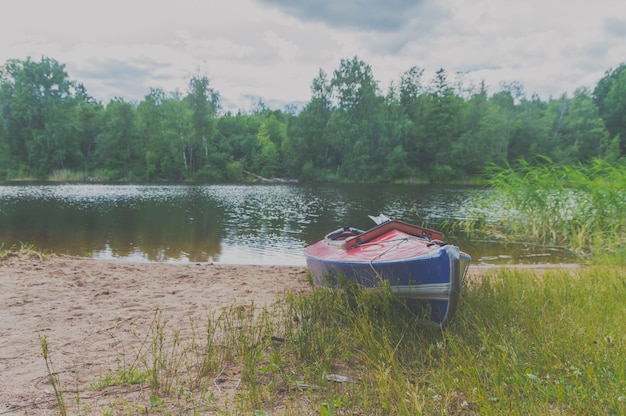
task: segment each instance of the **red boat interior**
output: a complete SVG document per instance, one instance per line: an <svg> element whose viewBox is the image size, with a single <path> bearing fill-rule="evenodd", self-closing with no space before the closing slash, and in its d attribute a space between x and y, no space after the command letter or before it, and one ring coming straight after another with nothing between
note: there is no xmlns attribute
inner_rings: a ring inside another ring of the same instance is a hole
<svg viewBox="0 0 626 416"><path fill-rule="evenodd" d="M415 226L398 221L387 221L367 231L363 231L353 228L343 228L327 235L325 239L311 246L307 250L309 255L331 261L360 261L385 260L389 261L409 258L427 253L444 244L442 240L443 235L439 232Z"/></svg>
<svg viewBox="0 0 626 416"><path fill-rule="evenodd" d="M346 240L345 245L345 249L348 250L352 249L362 244L365 244L387 233L392 230L397 230L413 236L425 238L429 240L434 240L443 241L443 234L437 231L419 227L399 221L394 220L392 221L387 221L363 233Z"/></svg>

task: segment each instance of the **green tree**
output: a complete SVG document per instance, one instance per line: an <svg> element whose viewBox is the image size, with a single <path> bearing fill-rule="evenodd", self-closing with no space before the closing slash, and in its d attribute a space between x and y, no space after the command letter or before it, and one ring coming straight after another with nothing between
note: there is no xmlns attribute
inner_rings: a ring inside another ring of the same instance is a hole
<svg viewBox="0 0 626 416"><path fill-rule="evenodd" d="M266 111L257 133L257 145L253 153L253 168L256 173L265 177L273 177L286 174L286 170L284 157L285 153L290 153L294 151L291 147L287 133L287 123L280 119L286 119L284 114L280 111Z"/></svg>
<svg viewBox="0 0 626 416"><path fill-rule="evenodd" d="M135 146L135 110L132 104L124 101L123 99L117 98L108 103L102 115L102 130L96 138L96 146L95 153L97 166L105 170L103 173L110 179L119 179L126 176L130 179L134 179L130 173L134 162L141 160L142 163L145 159L138 157L138 150Z"/></svg>
<svg viewBox="0 0 626 416"><path fill-rule="evenodd" d="M536 95L529 99L524 98L522 94L518 91L514 97L520 103L515 106L515 116L511 125L511 129L508 150L508 161L513 161L523 159L532 162L541 156L545 156L551 154L554 142L553 133L557 115L554 111L548 111L548 103L540 100Z"/></svg>
<svg viewBox="0 0 626 416"><path fill-rule="evenodd" d="M163 167L171 164L170 159L175 157L172 153L168 142L164 126L165 122L165 110L163 104L166 98L165 92L160 89L150 89L150 91L138 105L136 111L136 123L138 142L145 151L146 175L146 180L153 180L158 178L165 179L169 179L169 172Z"/></svg>
<svg viewBox="0 0 626 416"><path fill-rule="evenodd" d="M291 136L297 143L293 147L300 147L301 158L297 158L298 163L302 165L309 162L309 169L325 170L330 168L338 161L332 160L331 149L331 145L328 135L328 125L332 112L332 89L324 71L320 69L318 75L313 81L311 85L311 100L297 116L291 125Z"/></svg>
<svg viewBox="0 0 626 416"><path fill-rule="evenodd" d="M488 98L485 86L482 82L478 91L472 94L470 98L463 106L460 137L452 145L451 158L457 166L461 167L464 173L471 176L479 174L488 163L502 163L506 157L505 145L501 144L508 142L509 119L507 113L498 105L497 100Z"/></svg>
<svg viewBox="0 0 626 416"><path fill-rule="evenodd" d="M593 159L606 157L608 149L608 133L605 128L603 120L599 116L597 107L593 102L592 97L586 89L582 88L576 90L572 99L563 97L559 106L558 117L554 132L555 138L554 149L550 156L554 160L564 164L572 164L589 162Z"/></svg>
<svg viewBox="0 0 626 416"><path fill-rule="evenodd" d="M431 83L430 91L427 95L427 101L424 107L424 143L422 147L421 164L431 181L446 181L452 179L452 175L459 175L452 172L454 162L450 156L452 146L460 132L460 127L462 99L456 95L453 88L448 81L447 74L444 69L439 69Z"/></svg>
<svg viewBox="0 0 626 416"><path fill-rule="evenodd" d="M383 160L379 151L383 127L382 122L384 99L379 94L378 84L374 77L370 66L356 57L350 60L342 60L338 69L334 71L331 87L337 100L337 110L330 119L331 141L334 149L334 158L344 171L343 175L352 180L363 181L372 180L380 171Z"/></svg>
<svg viewBox="0 0 626 416"><path fill-rule="evenodd" d="M77 128L77 138L79 142L80 150L82 157L82 171L87 172L94 169L94 153L96 145L96 138L101 130L102 113L104 108L101 103L93 99L87 92L83 85L79 84L75 95L76 103L73 109Z"/></svg>
<svg viewBox="0 0 626 416"><path fill-rule="evenodd" d="M163 101L163 108L164 116L163 120L164 140L170 156L165 156L161 161L161 170L171 179L180 180L191 175L193 171L192 161L194 160L195 144L198 142L193 139L194 131L192 118L193 116L193 111L182 99L179 93L175 93Z"/></svg>
<svg viewBox="0 0 626 416"><path fill-rule="evenodd" d="M63 65L52 59L42 57L38 63L29 58L25 60L9 60L0 71L0 104L4 121L4 148L10 155L8 169L16 170L26 173L33 173L38 176L45 176L55 169L71 169L81 165L82 159L78 137L74 108L75 83L70 80Z"/></svg>
<svg viewBox="0 0 626 416"><path fill-rule="evenodd" d="M626 64L622 63L615 69L611 69L606 72L604 77L599 81L594 90L593 95L594 103L598 106L599 112L611 137L619 137L622 155L626 152Z"/></svg>
<svg viewBox="0 0 626 416"><path fill-rule="evenodd" d="M230 155L233 160L242 162L242 167L251 169L253 155L258 147L257 134L264 118L260 116L252 116L239 113L235 115L228 113L218 119L217 126L217 140L221 148Z"/></svg>
<svg viewBox="0 0 626 416"><path fill-rule="evenodd" d="M422 155L426 141L425 133L425 125L427 121L425 117L428 100L425 87L422 83L424 70L415 66L402 73L399 84L397 94L401 111L403 112L408 120L407 130L402 136L402 148L406 155L406 163L410 166L411 176L424 176L427 169L422 165L423 161Z"/></svg>
<svg viewBox="0 0 626 416"><path fill-rule="evenodd" d="M193 132L189 139L186 153L188 166L191 173L202 170L203 179L220 179L225 172L224 155L219 152L216 141L215 132L215 119L220 106L220 95L210 87L210 82L208 77L195 74L189 81L188 93L184 100L192 112L191 120Z"/></svg>
<svg viewBox="0 0 626 416"><path fill-rule="evenodd" d="M419 99L425 91L421 81L424 73L423 69L414 66L403 73L400 79L399 92L399 97L400 105L411 121L416 122L420 121L420 106Z"/></svg>
<svg viewBox="0 0 626 416"><path fill-rule="evenodd" d="M279 149L274 138L273 140L270 123L264 123L259 128L257 137L260 147L259 151L254 154L253 159L253 165L255 173L266 178L271 178L275 177L278 170L279 160L280 158Z"/></svg>
<svg viewBox="0 0 626 416"><path fill-rule="evenodd" d="M374 179L378 181L411 180L417 174L417 169L410 162L407 146L410 146L408 138L410 137L413 129L413 124L404 110L398 90L392 82L387 94L384 98L383 113L380 118L381 126L381 135L379 141L378 153L380 157L380 170Z"/></svg>

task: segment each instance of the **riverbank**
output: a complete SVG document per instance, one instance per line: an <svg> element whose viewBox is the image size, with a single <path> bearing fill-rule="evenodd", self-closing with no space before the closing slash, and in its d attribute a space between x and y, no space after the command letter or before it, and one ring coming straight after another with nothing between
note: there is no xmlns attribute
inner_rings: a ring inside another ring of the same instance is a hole
<svg viewBox="0 0 626 416"><path fill-rule="evenodd" d="M55 397L42 356L41 340L45 336L53 364L65 392L67 402L77 397L92 410L111 403L113 391L100 392L89 389L89 385L104 375L116 373L123 360L132 361L140 348L144 348L157 309L170 329L180 329L184 338L194 321L201 329L209 314L234 305L262 307L273 303L286 292L305 292L310 290L305 268L284 266L230 266L205 263L179 264L122 262L54 255L44 258L34 253L27 254L12 254L0 264L0 323L0 414L54 414ZM501 266L471 266L468 278L475 279L490 271L497 270ZM134 397L146 393L132 389L123 393L123 399L132 402ZM520 266L538 271L545 271L547 266Z"/></svg>

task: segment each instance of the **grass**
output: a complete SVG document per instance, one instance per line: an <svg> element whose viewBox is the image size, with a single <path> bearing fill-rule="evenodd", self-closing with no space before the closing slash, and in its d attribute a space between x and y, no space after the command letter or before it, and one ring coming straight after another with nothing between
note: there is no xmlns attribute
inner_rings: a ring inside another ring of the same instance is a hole
<svg viewBox="0 0 626 416"><path fill-rule="evenodd" d="M63 392L59 378L53 367L53 365L49 353L47 338L44 336L40 338L40 343L42 351L42 356L46 365L47 372L49 381L53 388L55 397L59 412L62 415L67 415L67 410L66 406Z"/></svg>
<svg viewBox="0 0 626 416"><path fill-rule="evenodd" d="M112 386L145 392L142 400L125 401L123 393L98 410L103 414L134 414L135 410L147 414L367 414L623 414L626 410L626 338L621 317L626 315L626 268L593 266L576 270L553 270L539 276L528 270L499 270L465 285L459 314L445 331L421 323L386 289L376 292L355 288L345 291L314 288L309 294L288 295L269 308L234 307L208 317L204 324L190 323L190 332L168 326L158 309L144 341L127 365L110 374L105 374L92 384L93 391L105 391Z"/></svg>
<svg viewBox="0 0 626 416"><path fill-rule="evenodd" d="M8 260L13 257L17 257L37 259L42 260L46 258L47 254L43 252L34 245L29 243L20 243L20 245L15 245L5 248L4 243L0 243L0 263Z"/></svg>

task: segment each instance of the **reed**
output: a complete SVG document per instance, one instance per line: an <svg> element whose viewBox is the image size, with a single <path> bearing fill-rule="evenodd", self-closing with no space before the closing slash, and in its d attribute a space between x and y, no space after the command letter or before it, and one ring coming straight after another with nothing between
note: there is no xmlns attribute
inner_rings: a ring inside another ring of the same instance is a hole
<svg viewBox="0 0 626 416"><path fill-rule="evenodd" d="M488 171L491 192L475 204L473 220L461 221L466 224L457 225L458 229L477 231L505 241L531 242L537 244L567 247L584 260L621 263L626 256L626 167L619 165L613 165L598 159L589 165L557 166L546 159L544 164L532 166L522 161L515 166L491 167Z"/></svg>
<svg viewBox="0 0 626 416"><path fill-rule="evenodd" d="M56 169L48 176L47 180L55 182L76 182L85 180L85 174L82 172L73 171L68 169Z"/></svg>

